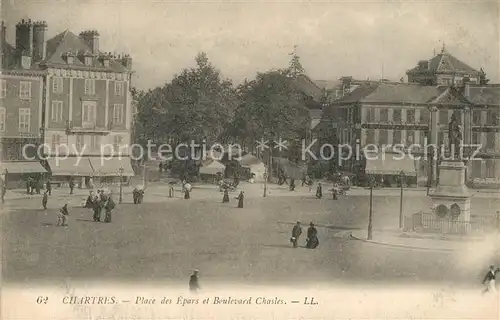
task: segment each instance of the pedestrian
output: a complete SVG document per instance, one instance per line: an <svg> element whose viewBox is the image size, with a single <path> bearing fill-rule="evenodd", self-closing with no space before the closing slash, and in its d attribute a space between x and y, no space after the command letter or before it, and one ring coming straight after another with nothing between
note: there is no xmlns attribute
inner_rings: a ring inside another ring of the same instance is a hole
<svg viewBox="0 0 500 320"><path fill-rule="evenodd" d="M244 193L242 190L237 198L238 200L238 208L243 208L244 200Z"/></svg>
<svg viewBox="0 0 500 320"><path fill-rule="evenodd" d="M199 270L195 269L190 277L189 284L189 288L191 293L198 293L198 292L200 288L199 284L199 280L198 276L199 274Z"/></svg>
<svg viewBox="0 0 500 320"><path fill-rule="evenodd" d="M47 191L45 191L43 195L42 201L42 205L45 211L47 209L48 195Z"/></svg>
<svg viewBox="0 0 500 320"><path fill-rule="evenodd" d="M302 177L302 182L301 187L302 187L306 184L307 180L307 176L304 174Z"/></svg>
<svg viewBox="0 0 500 320"><path fill-rule="evenodd" d="M184 190L184 199L190 199L190 193L189 189L185 187Z"/></svg>
<svg viewBox="0 0 500 320"><path fill-rule="evenodd" d="M337 194L338 196L337 187L334 187L332 190L332 196L333 200L337 200L338 199Z"/></svg>
<svg viewBox="0 0 500 320"><path fill-rule="evenodd" d="M85 204L85 208L92 208L93 206L93 191L89 191L89 196L88 196L86 201Z"/></svg>
<svg viewBox="0 0 500 320"><path fill-rule="evenodd" d="M93 221L96 222L100 222L101 210L100 197L97 195L93 197L93 202L92 202L94 214L93 217ZM97 193L99 194L99 192Z"/></svg>
<svg viewBox="0 0 500 320"><path fill-rule="evenodd" d="M173 186L171 185L169 188L169 198L174 198L175 196L175 191Z"/></svg>
<svg viewBox="0 0 500 320"><path fill-rule="evenodd" d="M316 194L317 199L321 199L322 197L322 187L321 183L318 183L317 187Z"/></svg>
<svg viewBox="0 0 500 320"><path fill-rule="evenodd" d="M73 179L71 178L69 182L70 194L71 195L73 195L73 192L75 184Z"/></svg>
<svg viewBox="0 0 500 320"><path fill-rule="evenodd" d="M52 188L51 187L51 183L50 178L46 183L46 189L49 195L51 195Z"/></svg>
<svg viewBox="0 0 500 320"><path fill-rule="evenodd" d="M1 190L2 205L3 203L4 205L5 201L6 188L5 184L3 184Z"/></svg>
<svg viewBox="0 0 500 320"><path fill-rule="evenodd" d="M495 269L495 266L491 265L482 283L487 286L483 292L483 294L490 292L495 293L496 291L496 275L500 270L500 268Z"/></svg>
<svg viewBox="0 0 500 320"><path fill-rule="evenodd" d="M161 161L159 164L159 173L161 174L163 170L163 164Z"/></svg>
<svg viewBox="0 0 500 320"><path fill-rule="evenodd" d="M319 240L317 234L317 230L314 225L313 222L310 222L310 225L307 231L306 247L310 249L314 249L318 247L319 243Z"/></svg>
<svg viewBox="0 0 500 320"><path fill-rule="evenodd" d="M222 201L223 203L227 203L229 202L229 198L228 189L226 188L225 187L223 195L223 199Z"/></svg>
<svg viewBox="0 0 500 320"><path fill-rule="evenodd" d="M294 191L295 189L295 180L292 178L290 181L289 189L290 191Z"/></svg>
<svg viewBox="0 0 500 320"><path fill-rule="evenodd" d="M105 218L104 222L106 223L110 223L112 219L112 215L111 214L116 205L110 194L105 205Z"/></svg>
<svg viewBox="0 0 500 320"><path fill-rule="evenodd" d="M309 192L313 191L312 190L312 189L314 182L313 184L313 180L310 176L308 179L308 182Z"/></svg>
<svg viewBox="0 0 500 320"><path fill-rule="evenodd" d="M302 229L299 221L297 221L292 230L292 236L290 240L293 245L294 248L297 248L298 244L297 246L298 240L299 238L302 233Z"/></svg>
<svg viewBox="0 0 500 320"><path fill-rule="evenodd" d="M60 210L59 214L58 215L58 219L57 226L67 226L67 221L69 214L68 207L67 209L68 204L66 203Z"/></svg>
<svg viewBox="0 0 500 320"><path fill-rule="evenodd" d="M35 186L36 194L40 194L41 192L41 182L38 178L35 182Z"/></svg>

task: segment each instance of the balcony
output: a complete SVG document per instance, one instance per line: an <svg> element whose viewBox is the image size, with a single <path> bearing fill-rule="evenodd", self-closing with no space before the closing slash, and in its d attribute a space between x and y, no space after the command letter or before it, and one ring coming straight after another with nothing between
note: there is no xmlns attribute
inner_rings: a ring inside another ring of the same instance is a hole
<svg viewBox="0 0 500 320"><path fill-rule="evenodd" d="M99 126L95 123L91 123L87 122L88 123L82 123L82 126L74 126L73 122L71 121L67 121L66 131L70 134L81 133L94 133L109 134L110 132L110 127L108 126Z"/></svg>

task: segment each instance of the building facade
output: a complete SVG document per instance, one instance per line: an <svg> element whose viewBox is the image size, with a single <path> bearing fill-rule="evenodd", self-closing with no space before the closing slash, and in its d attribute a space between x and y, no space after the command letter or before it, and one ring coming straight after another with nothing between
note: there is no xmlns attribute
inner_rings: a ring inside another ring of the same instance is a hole
<svg viewBox="0 0 500 320"><path fill-rule="evenodd" d="M37 73L39 81L31 86L37 88L36 95L39 99L35 116L31 113L33 121L37 121L37 126L33 125L31 132L37 130L42 133L43 146L40 152L46 159L45 165L49 170L54 180L81 179L81 185L89 185L93 179L105 182L119 176L133 176L129 152L132 117L132 100L130 92L130 80L132 72L132 59L127 55L117 56L99 51L99 33L94 30L86 31L76 35L68 30L46 40L47 23L41 22L23 21L16 25L16 48L12 51L20 58L16 67ZM13 114L13 109L5 114Z"/></svg>
<svg viewBox="0 0 500 320"><path fill-rule="evenodd" d="M355 146L357 142L362 149L370 144L391 152L393 145L402 145L406 153L411 145L412 159L391 159L390 152L383 161L362 159L364 173L377 175L388 184L396 180L402 170L415 185L436 184L439 174L439 160L433 160L448 151L448 125L454 115L462 127L464 145L477 145L479 151L474 160L467 161L467 183L473 187L498 187L500 183L500 134L498 113L500 106L500 86L487 85L484 72L476 72L477 78L468 77L442 85L424 85L417 81L410 83L379 81L380 82L367 81L357 86L354 90L342 91L343 97L330 104L323 116L325 125L333 131L339 143ZM454 70L455 74L475 75L468 67L463 70ZM447 53L441 53L437 58L460 61ZM464 149L464 157L471 156L473 146ZM444 79L445 74L441 67L441 73L435 74L433 79ZM466 64L454 62L454 67ZM427 77L432 78L432 73L426 73ZM437 64L431 59L430 65Z"/></svg>

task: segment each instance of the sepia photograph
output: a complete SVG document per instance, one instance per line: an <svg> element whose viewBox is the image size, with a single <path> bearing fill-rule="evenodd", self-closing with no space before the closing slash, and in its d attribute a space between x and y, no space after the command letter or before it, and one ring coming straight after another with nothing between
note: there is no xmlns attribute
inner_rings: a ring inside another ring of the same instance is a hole
<svg viewBox="0 0 500 320"><path fill-rule="evenodd" d="M500 299L495 275L500 274L500 3L496 1L298 1L0 0L0 163L1 319L298 319L499 319Z"/></svg>

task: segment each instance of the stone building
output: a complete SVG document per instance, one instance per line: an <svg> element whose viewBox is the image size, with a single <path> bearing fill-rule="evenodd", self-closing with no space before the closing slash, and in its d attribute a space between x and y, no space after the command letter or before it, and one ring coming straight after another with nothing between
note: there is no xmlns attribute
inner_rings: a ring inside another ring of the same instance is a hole
<svg viewBox="0 0 500 320"><path fill-rule="evenodd" d="M67 180L71 177L81 180L82 185L88 184L91 178L105 182L115 180L112 177L133 175L129 152L132 113L130 87L130 80L132 72L132 58L127 55L118 56L100 51L99 44L99 34L96 30L85 31L77 35L67 30L47 40L47 23L41 22L23 21L16 25L16 47L13 51L19 62L16 66L26 72L30 70L40 76L40 97L44 101L38 104L37 115L38 127L33 126L33 133L40 128L43 133L43 146L41 153L47 158L46 165L54 180ZM5 61L12 61L11 57L5 57Z"/></svg>

